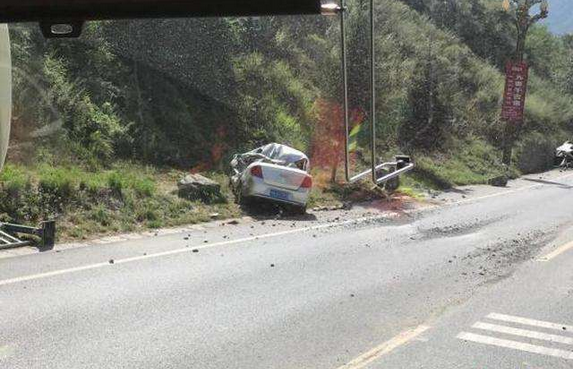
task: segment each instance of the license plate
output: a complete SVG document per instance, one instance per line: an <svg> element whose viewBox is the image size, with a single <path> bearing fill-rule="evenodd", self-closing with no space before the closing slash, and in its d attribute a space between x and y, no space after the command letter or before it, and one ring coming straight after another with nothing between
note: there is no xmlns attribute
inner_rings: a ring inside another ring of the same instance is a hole
<svg viewBox="0 0 574 369"><path fill-rule="evenodd" d="M271 189L270 192L270 197L277 199L284 200L289 200L289 193L282 191Z"/></svg>

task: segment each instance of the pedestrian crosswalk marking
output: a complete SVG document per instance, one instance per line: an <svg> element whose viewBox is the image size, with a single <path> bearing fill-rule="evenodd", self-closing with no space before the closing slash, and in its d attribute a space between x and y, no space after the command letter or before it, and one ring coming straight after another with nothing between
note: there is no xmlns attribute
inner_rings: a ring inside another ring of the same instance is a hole
<svg viewBox="0 0 574 369"><path fill-rule="evenodd" d="M529 330L521 329L499 325L480 322L476 322L472 327L473 328L509 334L511 335L522 336L530 338L549 341L559 343L568 344L572 345L574 340L570 337L561 336L557 335L540 332Z"/></svg>
<svg viewBox="0 0 574 369"><path fill-rule="evenodd" d="M573 353L568 351L546 347L524 343L522 342L503 339L465 332L462 332L456 337L463 340L469 341L513 349L556 357L573 360Z"/></svg>
<svg viewBox="0 0 574 369"><path fill-rule="evenodd" d="M564 325L560 324L543 321L514 316L496 313L492 313L488 315L487 314L487 318L497 320L508 322L516 323L544 328L552 329L571 332L573 331L573 327L568 325Z"/></svg>
<svg viewBox="0 0 574 369"><path fill-rule="evenodd" d="M480 334L464 331L459 333L456 337L465 341L511 349L565 359L573 360L572 346L573 342L572 331L572 326L565 325L509 315L495 313L491 313L484 317L486 319L496 320L498 324L482 321L475 322L470 328L474 330L480 330ZM545 329L551 329L556 331L551 333L505 325L501 322L525 325ZM533 344L530 339L546 341L544 345ZM515 339L506 339L508 335L517 337ZM502 338L494 336L498 334L507 335ZM520 339L527 339L527 342L521 342ZM559 329L563 334L557 334Z"/></svg>

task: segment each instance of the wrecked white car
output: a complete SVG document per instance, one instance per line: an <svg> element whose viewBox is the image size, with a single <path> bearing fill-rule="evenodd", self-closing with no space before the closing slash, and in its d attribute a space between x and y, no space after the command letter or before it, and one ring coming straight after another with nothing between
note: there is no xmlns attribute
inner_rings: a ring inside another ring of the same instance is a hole
<svg viewBox="0 0 574 369"><path fill-rule="evenodd" d="M255 199L265 199L285 205L292 213L305 213L309 196L312 186L312 178L309 174L310 165L308 157L303 153L288 146L275 143L271 143L243 154L235 154L231 162L232 173L230 180L232 189L239 204L246 204Z"/></svg>
<svg viewBox="0 0 574 369"><path fill-rule="evenodd" d="M568 168L572 168L573 164L573 151L574 153L573 144L571 141L567 141L557 148L555 152L555 165L559 166L559 167L564 169Z"/></svg>

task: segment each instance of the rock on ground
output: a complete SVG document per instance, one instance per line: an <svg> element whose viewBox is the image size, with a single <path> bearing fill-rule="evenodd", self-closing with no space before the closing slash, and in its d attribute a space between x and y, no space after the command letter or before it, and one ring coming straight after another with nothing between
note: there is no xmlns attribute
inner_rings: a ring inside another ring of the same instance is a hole
<svg viewBox="0 0 574 369"><path fill-rule="evenodd" d="M200 200L206 202L216 202L224 198L221 192L220 184L206 177L199 174L189 174L178 181L178 197L185 198L191 200Z"/></svg>

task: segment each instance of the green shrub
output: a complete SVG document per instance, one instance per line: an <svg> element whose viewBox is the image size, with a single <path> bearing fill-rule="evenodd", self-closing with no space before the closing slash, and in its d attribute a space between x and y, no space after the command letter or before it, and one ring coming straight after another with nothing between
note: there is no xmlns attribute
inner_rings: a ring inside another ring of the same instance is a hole
<svg viewBox="0 0 574 369"><path fill-rule="evenodd" d="M101 193L108 188L108 185L105 177L98 173L85 173L80 180L79 188L88 192L93 195L97 195Z"/></svg>
<svg viewBox="0 0 574 369"><path fill-rule="evenodd" d="M3 170L0 174L0 182L2 186L11 196L15 197L19 195L24 191L31 186L30 177L23 171L17 167L10 165L6 165Z"/></svg>
<svg viewBox="0 0 574 369"><path fill-rule="evenodd" d="M115 171L110 173L107 179L108 186L113 192L119 196L123 195L122 194L123 189L126 187L125 180L121 174Z"/></svg>
<svg viewBox="0 0 574 369"><path fill-rule="evenodd" d="M135 178L131 185L131 186L139 197L151 197L155 194L156 188L155 182L149 178Z"/></svg>
<svg viewBox="0 0 574 369"><path fill-rule="evenodd" d="M100 204L95 207L90 213L90 218L98 223L103 226L109 226L111 222L110 219L110 213L108 209L104 206Z"/></svg>
<svg viewBox="0 0 574 369"><path fill-rule="evenodd" d="M541 172L546 170L552 168L556 148L559 140L551 136L540 134L542 133L532 132L523 137L517 146L516 157L517 165L521 172L526 174L531 173Z"/></svg>
<svg viewBox="0 0 574 369"><path fill-rule="evenodd" d="M46 167L42 167L39 173L39 191L57 196L63 199L69 199L74 194L78 177L77 172L69 170L65 168Z"/></svg>

